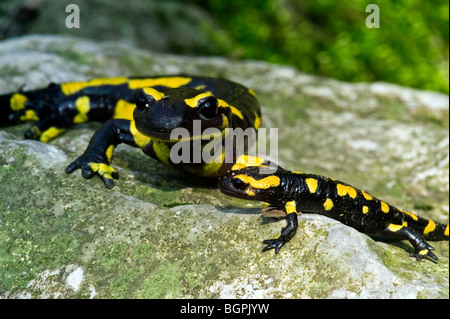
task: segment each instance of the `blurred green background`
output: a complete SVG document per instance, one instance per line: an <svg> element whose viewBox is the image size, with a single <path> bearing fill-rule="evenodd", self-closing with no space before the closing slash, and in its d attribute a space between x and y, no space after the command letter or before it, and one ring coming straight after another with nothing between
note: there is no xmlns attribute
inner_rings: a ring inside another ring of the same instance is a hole
<svg viewBox="0 0 450 319"><path fill-rule="evenodd" d="M105 40L121 41L160 52L197 55L218 55L238 59L255 59L294 66L307 73L327 76L346 81L359 82L385 81L416 88L449 93L449 0L424 1L414 0L353 0L349 1L323 0L248 0L244 1L204 0L131 0L126 1L98 0L29 0L20 2L42 2L35 18L27 25L20 27L17 14L19 5L17 0L2 0L0 7L0 25L4 38L30 33L72 34ZM81 29L67 29L64 24L66 15L65 6L70 3L79 4L81 14ZM378 5L380 10L380 28L366 28L366 6L372 3Z"/></svg>

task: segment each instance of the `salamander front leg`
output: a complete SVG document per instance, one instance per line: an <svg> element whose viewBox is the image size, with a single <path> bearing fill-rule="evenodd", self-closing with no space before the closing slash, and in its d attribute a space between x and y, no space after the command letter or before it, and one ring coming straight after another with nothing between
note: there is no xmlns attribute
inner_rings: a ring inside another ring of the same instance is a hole
<svg viewBox="0 0 450 319"><path fill-rule="evenodd" d="M130 131L130 120L117 119L107 121L100 129L96 131L91 140L88 147L84 153L66 167L66 173L71 173L77 169L81 169L82 176L87 179L91 178L95 175L98 175L102 180L107 188L111 188L115 185L113 180L119 178L117 170L110 165L113 152L116 146L121 143L125 143L132 146L138 146L134 141L133 136Z"/></svg>
<svg viewBox="0 0 450 319"><path fill-rule="evenodd" d="M298 227L298 219L294 201L286 203L286 207L287 219L287 224L282 230L279 236L273 239L264 240L263 243L267 245L263 248L263 252L271 249L275 249L275 253L278 253L282 246L289 241L294 237L297 231Z"/></svg>

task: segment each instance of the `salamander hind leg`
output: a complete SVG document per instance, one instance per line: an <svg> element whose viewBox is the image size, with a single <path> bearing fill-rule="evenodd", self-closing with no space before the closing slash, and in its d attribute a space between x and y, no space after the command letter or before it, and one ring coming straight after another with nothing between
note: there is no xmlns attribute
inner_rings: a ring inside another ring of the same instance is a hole
<svg viewBox="0 0 450 319"><path fill-rule="evenodd" d="M67 129L75 125L91 121L105 121L112 118L112 106L115 105L115 99L105 95L93 95L74 94L62 97L55 97L49 100L35 99L29 100L24 96L20 103L15 101L13 111L9 113L7 118L10 123L19 123L27 121L32 121L35 123L24 134L24 138L39 140L43 142L47 142L60 135ZM0 103L2 99L0 96ZM20 94L15 94L21 96Z"/></svg>
<svg viewBox="0 0 450 319"><path fill-rule="evenodd" d="M18 93L11 95L10 101L5 105L5 98L8 95L0 96L0 104L3 112L1 113L2 120L9 124L16 124L29 121L34 122L34 125L23 134L26 139L33 139L47 142L64 132L66 127L67 127L66 122L71 119L64 114L59 110L63 109L60 104L55 101L30 100L25 95ZM11 105L7 107L9 103Z"/></svg>
<svg viewBox="0 0 450 319"><path fill-rule="evenodd" d="M438 261L438 257L431 252L434 248L426 242L422 236L416 231L406 226L393 224L391 224L382 232L388 237L403 240L407 240L411 243L414 248L414 252L410 254L410 257L415 257L417 261L419 261L424 258L430 258L431 260Z"/></svg>

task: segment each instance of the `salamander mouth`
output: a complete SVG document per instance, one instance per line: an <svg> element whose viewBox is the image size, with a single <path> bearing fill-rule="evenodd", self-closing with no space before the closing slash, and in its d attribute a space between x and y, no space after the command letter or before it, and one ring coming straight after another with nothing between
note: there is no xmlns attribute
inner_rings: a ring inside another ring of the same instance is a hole
<svg viewBox="0 0 450 319"><path fill-rule="evenodd" d="M207 133L203 132L199 135L194 135L188 132L189 130L181 128L180 131L175 131L180 128L176 128L170 132L154 131L147 129L144 134L149 137L153 139L158 140L163 142L174 143L183 141L184 142L198 140L202 140L206 143L214 139L219 138L225 138L225 130L216 128L216 130L208 132Z"/></svg>
<svg viewBox="0 0 450 319"><path fill-rule="evenodd" d="M165 142L177 142L177 140L172 141L170 138L171 134L166 132L146 131L145 134L146 135L151 138L157 140Z"/></svg>
<svg viewBox="0 0 450 319"><path fill-rule="evenodd" d="M224 137L225 128L230 127L230 122L226 114L219 114L210 119L199 119L197 113L184 112L184 110L178 110L174 108L167 110L163 108L150 108L143 112L139 109L135 109L133 116L137 130L142 134L154 139L164 142L177 142L181 140L196 140L201 139L206 140L216 138L221 136Z"/></svg>
<svg viewBox="0 0 450 319"><path fill-rule="evenodd" d="M244 190L236 190L233 186L231 180L232 182L232 176L234 176L233 172L231 175L227 175L223 176L218 179L218 187L221 192L227 195L244 199L248 198L241 192L244 192Z"/></svg>
<svg viewBox="0 0 450 319"><path fill-rule="evenodd" d="M237 195L237 193L231 190L229 186L230 181L229 178L230 177L225 176L224 177L220 177L218 180L218 186L220 191L226 195L235 196Z"/></svg>
<svg viewBox="0 0 450 319"><path fill-rule="evenodd" d="M219 188L221 192L225 194L226 195L233 196L231 197L236 197L240 198L237 193L234 192L226 188Z"/></svg>

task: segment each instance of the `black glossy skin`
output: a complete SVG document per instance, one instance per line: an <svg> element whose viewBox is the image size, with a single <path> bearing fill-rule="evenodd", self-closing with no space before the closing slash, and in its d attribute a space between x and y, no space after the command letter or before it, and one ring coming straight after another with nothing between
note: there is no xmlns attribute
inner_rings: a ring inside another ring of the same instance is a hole
<svg viewBox="0 0 450 319"><path fill-rule="evenodd" d="M368 235L381 240L401 240L406 239L410 241L415 250L413 254L418 260L426 256L437 261L436 256L430 251L434 249L424 240L448 240L448 225L441 224L421 217L413 213L403 211L345 183L322 176L297 172L293 172L282 169L261 175L259 167L249 167L233 171L220 179L219 184L220 190L228 195L244 199L263 201L284 211L288 202L295 202L297 212L321 214L337 220ZM242 180L239 176L248 176L256 180L260 180L269 176L277 176L280 182L278 186L263 188L256 188ZM317 181L316 189L312 192L306 180ZM339 193L338 189L347 190L347 194ZM288 241L279 240L278 246ZM289 217L288 225L292 223L293 217ZM290 232L295 234L295 229ZM333 203L332 208L329 203Z"/></svg>
<svg viewBox="0 0 450 319"><path fill-rule="evenodd" d="M110 166L113 150L118 144L123 143L140 148L148 155L168 165L198 176L215 178L226 173L234 163L209 166L203 162L189 163L172 163L169 152L174 143L170 138L170 132L175 128L185 128L188 132L192 132L195 119L201 123L201 129L213 128L217 129L259 127L261 114L259 104L252 91L237 83L218 78L179 76L95 79L90 81L66 83L60 85L52 84L44 89L0 95L0 124L12 124L29 120L35 121L33 126L25 132L25 137L47 142L76 124L91 121L100 121L106 123L93 135L86 152L66 167L67 174L81 168L82 177L89 178L99 175L107 188L112 188L118 172ZM207 92L210 96L200 99L196 105L187 105L185 101ZM205 146L209 141L202 141L201 147ZM236 159L239 154L232 154L231 158ZM154 95L146 93L149 88ZM156 100L154 96L165 96Z"/></svg>
<svg viewBox="0 0 450 319"><path fill-rule="evenodd" d="M237 83L217 78L180 76L97 79L91 81L65 83L60 85L52 84L44 89L0 95L0 125L8 125L25 121L34 121L34 125L25 132L25 137L47 142L77 124L92 121L106 122L93 136L85 152L66 167L67 174L81 168L83 178L90 178L96 175L102 179L106 187L111 188L119 173L110 165L114 149L119 144L123 143L140 148L148 155L166 164L198 176L214 178L222 176L233 168L234 161L211 166L206 163L172 163L169 152L176 142L170 139L170 132L175 128L183 128L192 133L194 121L200 121L203 128L215 128L222 130L229 128L259 128L261 115L259 104L252 91ZM370 235L388 239L408 239L414 247L417 260L426 257L438 260L431 252L432 248L425 240L448 240L448 226L436 223L430 232L430 221L386 204L390 212L386 213L380 209L382 201L375 198L367 200L361 191L355 189L356 197L340 196L336 190L336 184L349 185L320 176L308 174L298 174L281 169L271 174L280 178L280 185L262 189L252 189L253 195L246 194L243 188L235 188L234 175L241 174L260 179L268 175L260 176L258 167L232 171L220 181L220 189L229 195L247 199L265 201L285 211L287 202L295 202L298 211L324 214ZM297 212L287 212L287 225L277 238L264 241L267 245L264 250L275 249L276 252L295 235L297 228ZM317 189L311 194L305 181L308 177L317 180ZM333 208L324 209L324 202L328 199L333 200ZM238 154L232 149L232 159L236 161ZM362 213L363 206L367 207L368 213ZM208 143L202 142L201 148ZM155 93L148 92L149 87Z"/></svg>

